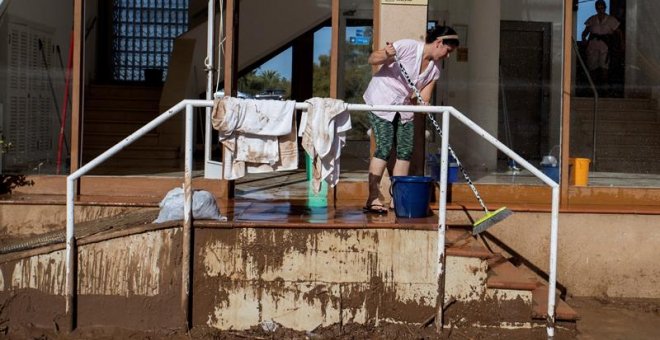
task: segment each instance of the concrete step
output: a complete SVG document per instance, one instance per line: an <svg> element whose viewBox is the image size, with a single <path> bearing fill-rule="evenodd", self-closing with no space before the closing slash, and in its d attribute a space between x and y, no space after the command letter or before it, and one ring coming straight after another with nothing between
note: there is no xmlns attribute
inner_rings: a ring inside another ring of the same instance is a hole
<svg viewBox="0 0 660 340"><path fill-rule="evenodd" d="M85 132L90 132L94 133L99 132L113 132L119 134L124 134L127 136L132 133L143 127L148 122L128 121L111 118L109 119L102 119L96 120L90 119L85 121ZM150 132L168 133L171 134L181 135L184 127L178 122L168 121L154 128Z"/></svg>
<svg viewBox="0 0 660 340"><path fill-rule="evenodd" d="M113 107L105 107L101 108L86 109L85 113L85 121L90 121L108 119L139 122L145 124L157 117L162 112L158 112L158 109L152 110L137 109L130 107L120 109Z"/></svg>
<svg viewBox="0 0 660 340"><path fill-rule="evenodd" d="M624 109L620 110L608 108L599 108L597 113L599 121L618 120L625 119L629 121L638 121L657 122L659 114L657 110L645 109L640 109L636 110L630 109ZM593 108L586 110L582 109L578 110L574 110L570 113L572 118L589 120L593 119L594 111L593 113Z"/></svg>
<svg viewBox="0 0 660 340"><path fill-rule="evenodd" d="M118 109L125 109L136 110L153 111L157 112L159 109L159 98L143 98L137 97L135 98L106 98L86 99L85 106L86 111L91 110L111 108Z"/></svg>
<svg viewBox="0 0 660 340"><path fill-rule="evenodd" d="M162 86L131 85L122 84L120 85L112 85L108 84L104 85L98 84L91 84L86 89L85 96L86 100L103 98L108 99L113 99L124 98L128 99L135 98L158 98L159 100L162 92Z"/></svg>
<svg viewBox="0 0 660 340"><path fill-rule="evenodd" d="M448 246L446 250L447 256L466 257L478 258L483 260L487 260L495 255L491 252L480 243L472 237L470 233L468 232L470 236L454 243Z"/></svg>
<svg viewBox="0 0 660 340"><path fill-rule="evenodd" d="M183 159L154 159L132 158L123 158L115 156L105 161L90 173L94 175L106 175L111 174L115 175L130 174L144 174L159 173L179 171L183 170ZM83 165L94 158L88 157L83 157ZM116 169L121 169L129 172L117 172Z"/></svg>
<svg viewBox="0 0 660 340"><path fill-rule="evenodd" d="M531 291L539 287L540 284L537 280L530 278L510 262L506 261L490 267L486 284L488 288L493 289L525 290Z"/></svg>
<svg viewBox="0 0 660 340"><path fill-rule="evenodd" d="M532 291L532 318L537 319L546 319L548 315L547 311L548 305L548 286L543 285ZM579 319L579 314L557 295L556 301L555 316L556 320L571 321L575 321Z"/></svg>
<svg viewBox="0 0 660 340"><path fill-rule="evenodd" d="M84 129L85 133L110 132L118 134L124 134L127 136L132 133L136 131L140 128L146 124L138 122L132 121L126 121L114 119L104 119L102 120L86 120Z"/></svg>
<svg viewBox="0 0 660 340"><path fill-rule="evenodd" d="M660 123L656 122L643 122L623 120L608 120L606 121L599 121L597 127L597 133L617 133L632 132L646 134L657 134L660 128ZM584 120L579 123L578 131L591 134L592 132L593 120Z"/></svg>
<svg viewBox="0 0 660 340"><path fill-rule="evenodd" d="M607 108L613 110L620 110L657 109L657 103L654 99L631 98L599 98L598 103L598 108ZM571 101L571 106L572 110L588 110L593 109L594 102L593 98L587 98L584 97L580 98L573 98Z"/></svg>
<svg viewBox="0 0 660 340"><path fill-rule="evenodd" d="M132 145L114 155L111 159L116 158L148 161L157 160L181 160L178 147L154 147L134 146ZM107 150L107 148L97 147L86 147L83 151L83 159L91 159Z"/></svg>
<svg viewBox="0 0 660 340"><path fill-rule="evenodd" d="M610 158L617 158L621 160L639 160L656 159L660 158L660 144L656 144L655 146L641 145L627 145L605 144L597 144L597 157Z"/></svg>
<svg viewBox="0 0 660 340"><path fill-rule="evenodd" d="M109 148L126 138L128 134L116 133L111 131L107 132L103 131L102 132L86 133L83 138L86 148L103 148L101 147ZM155 132L150 132L141 138L133 142L130 146L157 146L159 142L159 134Z"/></svg>
<svg viewBox="0 0 660 340"><path fill-rule="evenodd" d="M616 132L612 133L599 133L597 137L597 141L598 145L636 145L647 146L660 145L660 132L656 133L648 133L626 132Z"/></svg>
<svg viewBox="0 0 660 340"><path fill-rule="evenodd" d="M597 156L597 171L604 172L617 172L632 173L655 174L660 174L660 159L654 158L646 158L639 156L631 157L632 155L623 159L619 157L605 157Z"/></svg>

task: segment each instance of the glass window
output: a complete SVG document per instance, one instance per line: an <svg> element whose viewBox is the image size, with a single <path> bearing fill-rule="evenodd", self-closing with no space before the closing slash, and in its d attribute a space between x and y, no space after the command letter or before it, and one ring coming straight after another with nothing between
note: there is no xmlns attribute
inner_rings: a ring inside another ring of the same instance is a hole
<svg viewBox="0 0 660 340"><path fill-rule="evenodd" d="M572 161L570 183L574 185L632 187L660 187L660 130L658 126L659 109L658 105L660 73L657 62L660 58L660 44L654 39L660 32L654 18L660 13L660 5L657 1L647 0L638 1L611 0L603 2L579 2L576 8L574 38L573 78L574 82L573 97L571 108L570 155Z"/></svg>
<svg viewBox="0 0 660 340"><path fill-rule="evenodd" d="M4 191L6 183L21 185L20 175L67 173L70 144L70 91L65 98L66 68L72 26L72 2L26 1L0 2L0 51L0 187L0 192Z"/></svg>
<svg viewBox="0 0 660 340"><path fill-rule="evenodd" d="M511 0L478 3L455 0L430 0L428 20L454 28L459 35L460 45L449 58L443 61L442 70L435 95L435 105L451 105L535 166L542 169L557 179L558 168L561 120L561 89L563 14L563 5L561 1L549 0L530 2ZM465 166L472 180L481 183L509 183L539 185L543 183L458 121L452 120L450 126L450 143ZM434 128L427 122L427 163L436 157L440 139ZM546 170L541 163L545 160L552 160Z"/></svg>
<svg viewBox="0 0 660 340"><path fill-rule="evenodd" d="M188 26L188 0L169 0L170 6L163 8L162 4L153 1L139 0L137 1L115 1L113 8L113 79L121 81L140 81L159 82L163 80L166 75L169 58L171 51L171 40L187 30ZM169 11L169 15L162 14Z"/></svg>
<svg viewBox="0 0 660 340"><path fill-rule="evenodd" d="M356 1L342 1L340 3L340 37L338 83L338 97L348 103L357 104L364 103L363 95L371 79L372 69L367 60L372 51L373 41L373 1L368 0ZM353 111L351 115L352 128L347 135L347 144L342 151L341 162L342 172L356 171L366 173L369 166L370 138L368 133L370 125L366 111Z"/></svg>

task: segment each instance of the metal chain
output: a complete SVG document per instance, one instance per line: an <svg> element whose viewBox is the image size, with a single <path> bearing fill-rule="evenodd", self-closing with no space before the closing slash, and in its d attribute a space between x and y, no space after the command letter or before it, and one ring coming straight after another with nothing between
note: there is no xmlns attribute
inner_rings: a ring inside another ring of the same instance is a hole
<svg viewBox="0 0 660 340"><path fill-rule="evenodd" d="M448 144L448 149L451 155L455 160L463 176L476 198L483 209L486 213L490 213L468 174L466 170L463 166L453 149ZM397 54L395 54L394 57L400 69L402 74L413 91L417 99L418 104L422 105L426 104L423 99L419 90L415 85L411 78L405 69L399 58ZM438 134L442 137L442 130L440 126L431 113L427 112L426 115L429 119L435 128Z"/></svg>

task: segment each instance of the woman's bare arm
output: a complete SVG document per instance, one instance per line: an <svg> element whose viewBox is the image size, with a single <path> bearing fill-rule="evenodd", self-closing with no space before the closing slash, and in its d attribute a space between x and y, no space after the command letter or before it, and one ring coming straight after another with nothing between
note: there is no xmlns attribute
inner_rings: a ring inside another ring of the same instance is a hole
<svg viewBox="0 0 660 340"><path fill-rule="evenodd" d="M393 61L393 57L396 55L396 51L391 43L387 42L385 48L372 52L368 59L368 63L371 65L381 65L390 63Z"/></svg>

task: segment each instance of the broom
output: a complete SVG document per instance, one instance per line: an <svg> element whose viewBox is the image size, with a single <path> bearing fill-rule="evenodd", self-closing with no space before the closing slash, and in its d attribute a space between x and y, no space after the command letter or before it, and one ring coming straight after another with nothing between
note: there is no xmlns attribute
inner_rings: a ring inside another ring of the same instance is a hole
<svg viewBox="0 0 660 340"><path fill-rule="evenodd" d="M473 227L472 234L476 235L484 231L512 215L512 211L506 207L502 207L492 212L489 211L479 193L453 149L448 145L448 150L456 161L461 172L471 190L485 213L483 217L474 222ZM417 102L423 105L424 103L421 94L417 88L409 75L400 61L396 53L394 57L405 79L417 98ZM442 136L442 131L440 126L431 114L426 113L439 135Z"/></svg>

